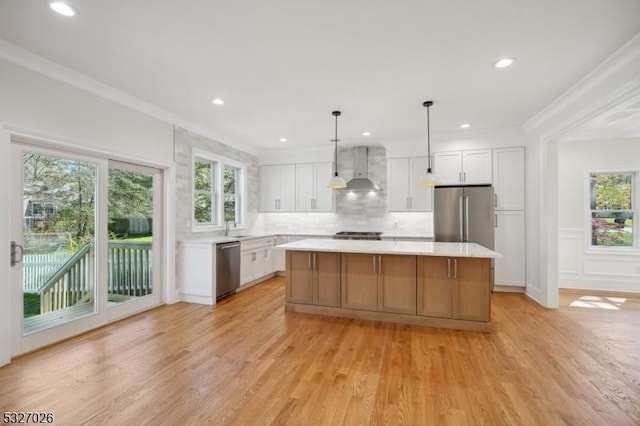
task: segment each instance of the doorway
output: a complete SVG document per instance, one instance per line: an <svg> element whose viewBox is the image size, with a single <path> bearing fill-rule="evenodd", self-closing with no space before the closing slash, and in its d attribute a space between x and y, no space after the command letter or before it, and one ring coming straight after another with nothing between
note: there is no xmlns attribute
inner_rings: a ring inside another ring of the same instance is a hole
<svg viewBox="0 0 640 426"><path fill-rule="evenodd" d="M12 141L12 244L12 331L13 337L12 354L17 355L80 333L155 306L161 303L162 275L158 272L162 253L162 187L162 170L67 151L50 149L23 142Z"/></svg>

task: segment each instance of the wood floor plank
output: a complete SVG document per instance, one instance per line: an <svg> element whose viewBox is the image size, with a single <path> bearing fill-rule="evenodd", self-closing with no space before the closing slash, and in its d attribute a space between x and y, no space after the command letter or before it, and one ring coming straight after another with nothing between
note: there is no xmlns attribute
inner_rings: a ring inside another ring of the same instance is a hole
<svg viewBox="0 0 640 426"><path fill-rule="evenodd" d="M225 300L214 307L183 303L158 308L17 359L0 370L0 410L5 411L52 411L58 424L249 425L259 424L324 425L348 424L479 425L505 424L640 425L640 294L613 294L583 291L561 291L559 310L546 310L521 294L498 293L492 294L492 333L479 333L284 312L284 279L277 277Z"/></svg>

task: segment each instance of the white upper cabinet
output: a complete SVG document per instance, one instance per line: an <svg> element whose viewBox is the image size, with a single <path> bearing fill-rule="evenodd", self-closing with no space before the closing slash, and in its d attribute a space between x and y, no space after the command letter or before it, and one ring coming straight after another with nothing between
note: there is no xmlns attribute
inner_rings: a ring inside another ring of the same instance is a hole
<svg viewBox="0 0 640 426"><path fill-rule="evenodd" d="M296 198L295 210L305 212L329 212L333 210L333 195L331 189L326 188L326 184L332 175L332 162L295 164L296 182Z"/></svg>
<svg viewBox="0 0 640 426"><path fill-rule="evenodd" d="M389 159L387 163L388 171L388 188L387 195L388 211L409 212L423 212L432 211L433 201L433 187L421 187L417 185L419 177L426 172L427 166L427 157L415 157L413 158L403 158Z"/></svg>
<svg viewBox="0 0 640 426"><path fill-rule="evenodd" d="M525 210L525 151L524 147L516 147L514 148L502 148L493 150L493 183L495 195L495 210Z"/></svg>
<svg viewBox="0 0 640 426"><path fill-rule="evenodd" d="M453 185L492 184L492 158L490 149L480 149L478 150L473 150L442 152L434 153L433 170L440 180L440 185Z"/></svg>
<svg viewBox="0 0 640 426"><path fill-rule="evenodd" d="M261 166L260 171L260 210L264 212L290 212L295 210L295 180L296 176L295 165L283 165Z"/></svg>

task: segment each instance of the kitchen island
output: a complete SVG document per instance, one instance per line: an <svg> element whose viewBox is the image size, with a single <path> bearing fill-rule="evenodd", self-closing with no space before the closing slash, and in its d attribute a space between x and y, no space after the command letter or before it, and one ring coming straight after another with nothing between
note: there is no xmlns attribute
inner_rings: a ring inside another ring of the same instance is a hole
<svg viewBox="0 0 640 426"><path fill-rule="evenodd" d="M503 255L473 243L450 243L393 241L322 240L307 239L278 246L286 250L286 310L305 313L478 331L490 331L490 300L492 280L492 259Z"/></svg>

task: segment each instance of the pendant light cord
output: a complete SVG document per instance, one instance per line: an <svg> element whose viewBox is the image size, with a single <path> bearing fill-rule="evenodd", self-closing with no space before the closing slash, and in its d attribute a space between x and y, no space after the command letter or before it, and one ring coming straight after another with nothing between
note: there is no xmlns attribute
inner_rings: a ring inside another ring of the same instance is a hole
<svg viewBox="0 0 640 426"><path fill-rule="evenodd" d="M430 174L431 172L431 161L430 140L430 117L429 112L430 106L434 103L431 101L424 101L423 106L427 108L427 140L428 168L427 173Z"/></svg>
<svg viewBox="0 0 640 426"><path fill-rule="evenodd" d="M334 148L334 176L337 176L337 124L338 118L336 114L335 119L335 129Z"/></svg>
<svg viewBox="0 0 640 426"><path fill-rule="evenodd" d="M337 135L338 121L338 117L341 113L337 111L334 111L333 114L335 117L335 124L334 153L334 176L338 177L337 162L337 144L338 140Z"/></svg>

